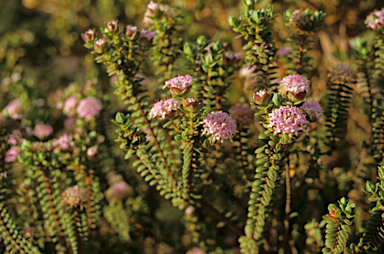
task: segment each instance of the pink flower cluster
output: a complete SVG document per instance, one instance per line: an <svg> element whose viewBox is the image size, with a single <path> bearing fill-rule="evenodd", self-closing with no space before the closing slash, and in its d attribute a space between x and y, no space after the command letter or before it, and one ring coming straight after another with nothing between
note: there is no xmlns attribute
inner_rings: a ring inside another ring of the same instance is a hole
<svg viewBox="0 0 384 254"><path fill-rule="evenodd" d="M382 27L384 26L384 8L380 9L382 10L376 10L372 12L372 13L368 15L365 21L365 23L369 29L373 30L377 30Z"/></svg>
<svg viewBox="0 0 384 254"><path fill-rule="evenodd" d="M52 145L58 150L67 151L73 149L75 145L72 137L67 134L64 134L57 139L52 140Z"/></svg>
<svg viewBox="0 0 384 254"><path fill-rule="evenodd" d="M279 133L292 135L293 134L297 135L299 131L305 131L308 123L305 116L299 108L295 107L288 106L284 106L273 110L269 115L268 122L269 120L268 128L274 129L274 135Z"/></svg>
<svg viewBox="0 0 384 254"><path fill-rule="evenodd" d="M280 93L285 95L289 92L290 92L294 95L298 95L300 93L308 93L309 91L309 80L305 77L298 74L294 74L284 77L280 83L279 91Z"/></svg>
<svg viewBox="0 0 384 254"><path fill-rule="evenodd" d="M41 123L37 125L36 125L34 129L34 135L40 139L41 140L42 140L48 137L53 133L53 129L50 125L46 125L42 123Z"/></svg>
<svg viewBox="0 0 384 254"><path fill-rule="evenodd" d="M196 79L193 78L189 75L182 76L178 75L180 76L171 79L165 82L165 84L162 89L169 88L172 94L177 95L181 95L185 93L190 89L192 85L192 81Z"/></svg>
<svg viewBox="0 0 384 254"><path fill-rule="evenodd" d="M175 111L182 105L182 102L180 101L175 100L171 98L172 99L162 100L158 101L160 102L155 103L150 112L149 113L149 118L153 118L156 117L164 119L170 114Z"/></svg>
<svg viewBox="0 0 384 254"><path fill-rule="evenodd" d="M76 114L76 110L78 102L78 99L74 96L70 96L64 103L63 109L63 113L70 117L75 116Z"/></svg>
<svg viewBox="0 0 384 254"><path fill-rule="evenodd" d="M13 146L19 145L23 142L23 138L22 138L20 130L14 130L8 137L7 143Z"/></svg>
<svg viewBox="0 0 384 254"><path fill-rule="evenodd" d="M141 30L140 31L140 38L145 38L150 42L152 43L153 38L157 35L156 34L154 31L150 31L143 29Z"/></svg>
<svg viewBox="0 0 384 254"><path fill-rule="evenodd" d="M15 146L12 146L6 153L5 158L5 162L12 162L16 161L20 151L20 148Z"/></svg>
<svg viewBox="0 0 384 254"><path fill-rule="evenodd" d="M220 140L221 140L222 143L225 139L229 139L232 141L233 136L238 132L236 129L236 124L234 120L226 113L224 113L220 111L221 112L213 112L206 116L202 122L203 124L204 129L202 135L212 136L213 141Z"/></svg>
<svg viewBox="0 0 384 254"><path fill-rule="evenodd" d="M254 120L254 114L250 107L241 105L238 105L234 106L229 109L230 115L230 116L234 121L235 119L236 124L240 126L252 124Z"/></svg>
<svg viewBox="0 0 384 254"><path fill-rule="evenodd" d="M300 107L300 110L312 120L315 120L320 118L323 114L323 110L320 105L316 102L308 100Z"/></svg>
<svg viewBox="0 0 384 254"><path fill-rule="evenodd" d="M22 111L22 105L20 100L18 99L14 99L5 106L4 110L6 111L10 118L18 118L20 115Z"/></svg>
<svg viewBox="0 0 384 254"><path fill-rule="evenodd" d="M101 102L97 99L93 97L89 97L80 101L80 102L78 105L76 110L80 118L85 118L86 121L89 121L92 117L97 116L100 112L102 108L102 106Z"/></svg>

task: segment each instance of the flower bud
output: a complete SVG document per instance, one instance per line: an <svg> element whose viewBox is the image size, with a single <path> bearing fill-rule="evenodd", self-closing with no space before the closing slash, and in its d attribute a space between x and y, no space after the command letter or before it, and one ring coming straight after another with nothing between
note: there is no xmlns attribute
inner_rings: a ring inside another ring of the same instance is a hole
<svg viewBox="0 0 384 254"><path fill-rule="evenodd" d="M269 103L272 97L271 95L267 93L266 89L262 89L264 90L255 91L253 97L254 100L256 105L265 106Z"/></svg>
<svg viewBox="0 0 384 254"><path fill-rule="evenodd" d="M117 31L118 27L119 21L112 20L108 22L106 26L107 30L110 32L112 32Z"/></svg>
<svg viewBox="0 0 384 254"><path fill-rule="evenodd" d="M96 157L98 153L98 147L96 146L91 146L93 147L89 147L86 152L87 156L90 157Z"/></svg>
<svg viewBox="0 0 384 254"><path fill-rule="evenodd" d="M104 38L102 38L95 41L95 51L99 53L102 53L103 46L106 44L106 39Z"/></svg>
<svg viewBox="0 0 384 254"><path fill-rule="evenodd" d="M137 30L138 30L136 26L127 25L125 29L125 32L127 37L132 37L135 33L136 35Z"/></svg>
<svg viewBox="0 0 384 254"><path fill-rule="evenodd" d="M106 199L108 200L123 201L127 199L133 195L133 190L131 186L124 182L118 182L111 185L106 192Z"/></svg>
<svg viewBox="0 0 384 254"><path fill-rule="evenodd" d="M193 112L197 109L198 106L198 102L196 98L187 98L185 101L185 106L188 111Z"/></svg>
<svg viewBox="0 0 384 254"><path fill-rule="evenodd" d="M95 33L95 29L90 29L83 34L81 34L81 35L83 39L86 43L92 43L94 40Z"/></svg>
<svg viewBox="0 0 384 254"><path fill-rule="evenodd" d="M299 92L295 94L289 91L288 90L287 95L288 99L293 102L301 101L305 99L307 94L306 91Z"/></svg>

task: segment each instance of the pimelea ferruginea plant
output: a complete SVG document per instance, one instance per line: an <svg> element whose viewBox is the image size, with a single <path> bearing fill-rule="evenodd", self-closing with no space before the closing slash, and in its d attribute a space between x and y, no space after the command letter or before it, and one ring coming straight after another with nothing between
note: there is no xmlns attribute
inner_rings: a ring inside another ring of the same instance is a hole
<svg viewBox="0 0 384 254"><path fill-rule="evenodd" d="M276 15L272 6L260 9L256 0L247 0L245 13L238 18L229 17L229 25L242 39L244 52L234 52L230 43L211 40L202 35L187 42L183 13L174 6L152 1L146 7L142 22L144 27L123 24L116 20L109 21L98 31L92 28L84 31L81 37L101 67L105 67L117 96L111 96L109 84L103 78L75 82L57 91L46 101L38 96L32 102L33 89L15 74L13 88L8 81L1 86L7 93L0 117L0 234L0 252L13 253L235 253L378 253L383 252L384 170L382 166L384 146L382 89L383 35L383 10L376 10L364 21L376 38L372 46L365 39L355 39L352 43L354 62L329 66L327 84L320 98L317 87L321 86L314 66L316 58L308 55L308 51L316 46L313 39L325 20L325 13L300 9L288 10L284 15L287 26L294 32L289 41L291 49L275 47L280 43L273 29ZM360 149L347 143L360 141L351 140L349 127L362 112L367 113L366 124L358 127L369 130ZM349 168L338 164L334 158L346 156L344 147L359 160ZM233 83L238 75L246 78L241 100L236 101ZM361 185L375 207L362 206L363 201L352 197ZM157 71L153 80L144 76L153 64ZM365 98L358 113L354 111L358 98ZM353 198L355 204L342 196ZM285 57L283 65L278 61Z"/></svg>

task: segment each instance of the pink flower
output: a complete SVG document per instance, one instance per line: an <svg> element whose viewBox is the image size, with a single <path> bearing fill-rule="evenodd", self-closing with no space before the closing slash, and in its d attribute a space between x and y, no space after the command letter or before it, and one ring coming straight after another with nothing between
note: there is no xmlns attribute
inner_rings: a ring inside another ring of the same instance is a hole
<svg viewBox="0 0 384 254"><path fill-rule="evenodd" d="M109 200L123 201L127 199L133 195L133 190L131 186L124 182L118 182L111 185L106 192L106 199Z"/></svg>
<svg viewBox="0 0 384 254"><path fill-rule="evenodd" d="M42 123L41 123L37 125L36 125L34 129L34 135L40 139L41 140L42 140L48 137L53 133L53 129L50 125L46 125Z"/></svg>
<svg viewBox="0 0 384 254"><path fill-rule="evenodd" d="M67 119L66 119L64 123L65 130L68 132L73 132L75 128L76 124L76 122L77 118L75 117L71 117Z"/></svg>
<svg viewBox="0 0 384 254"><path fill-rule="evenodd" d="M234 106L229 109L230 115L231 118L236 121L236 124L240 126L248 125L254 122L254 114L252 110L247 106L239 105L235 105L237 106Z"/></svg>
<svg viewBox="0 0 384 254"><path fill-rule="evenodd" d="M153 38L156 36L156 33L152 31L148 31L148 30L143 29L141 30L140 31L140 37L138 38L145 38L150 42L152 43Z"/></svg>
<svg viewBox="0 0 384 254"><path fill-rule="evenodd" d="M10 134L8 138L7 143L13 146L20 145L23 141L22 136L20 130L15 130L11 133L13 134Z"/></svg>
<svg viewBox="0 0 384 254"><path fill-rule="evenodd" d="M249 66L246 66L241 68L239 72L239 76L241 77L248 78L252 75L255 70L257 66L255 65L251 66L253 67Z"/></svg>
<svg viewBox="0 0 384 254"><path fill-rule="evenodd" d="M98 153L98 148L97 146L93 146L86 149L88 150L86 152L87 156L92 157L96 157Z"/></svg>
<svg viewBox="0 0 384 254"><path fill-rule="evenodd" d="M369 29L373 30L377 30L382 27L384 26L384 8L380 9L382 10L376 10L372 12L372 13L368 15L365 21L365 23Z"/></svg>
<svg viewBox="0 0 384 254"><path fill-rule="evenodd" d="M67 134L64 134L57 139L52 140L52 144L57 150L61 150L66 151L70 150L74 148L75 144L72 137Z"/></svg>
<svg viewBox="0 0 384 254"><path fill-rule="evenodd" d="M156 3L152 1L148 4L147 9L147 10L145 14L146 16L153 17L155 14L156 10L160 9L160 4Z"/></svg>
<svg viewBox="0 0 384 254"><path fill-rule="evenodd" d="M225 56L225 60L231 60L235 59L238 63L242 58L242 57L241 53L230 52L226 52L224 56Z"/></svg>
<svg viewBox="0 0 384 254"><path fill-rule="evenodd" d="M78 103L78 99L74 96L72 96L68 98L64 103L63 109L63 113L70 117L75 116L76 114L76 108Z"/></svg>
<svg viewBox="0 0 384 254"><path fill-rule="evenodd" d="M189 250L186 254L206 254L206 252L201 249L197 247L192 248L194 249Z"/></svg>
<svg viewBox="0 0 384 254"><path fill-rule="evenodd" d="M15 146L13 146L6 152L5 161L6 162L12 162L16 161L19 154L19 148Z"/></svg>
<svg viewBox="0 0 384 254"><path fill-rule="evenodd" d="M187 92L188 92L192 85L192 81L196 79L192 78L190 75L180 76L179 74L179 76L169 80L165 82L165 84L162 89L169 88L172 94L177 95L181 95Z"/></svg>
<svg viewBox="0 0 384 254"><path fill-rule="evenodd" d="M182 105L182 102L180 101L175 100L171 98L172 99L162 100L158 101L160 102L155 103L150 112L149 113L149 118L153 118L156 117L164 119L170 114L175 111Z"/></svg>
<svg viewBox="0 0 384 254"><path fill-rule="evenodd" d="M298 131L305 131L308 123L305 116L300 109L296 107L285 106L274 110L269 115L268 122L269 120L268 128L274 129L274 135L279 133L292 135L293 134L298 135Z"/></svg>
<svg viewBox="0 0 384 254"><path fill-rule="evenodd" d="M280 48L277 53L278 54L281 56L285 56L291 54L292 50L288 48Z"/></svg>
<svg viewBox="0 0 384 254"><path fill-rule="evenodd" d="M80 101L79 105L77 107L77 112L79 117L81 118L85 118L86 121L89 121L92 117L97 116L100 112L102 108L102 106L101 102L97 99L93 97L89 97Z"/></svg>
<svg viewBox="0 0 384 254"><path fill-rule="evenodd" d="M300 107L300 110L312 120L315 120L320 118L323 114L323 110L320 105L316 102L308 100Z"/></svg>
<svg viewBox="0 0 384 254"><path fill-rule="evenodd" d="M296 99L300 100L304 99L309 92L309 80L305 77L298 74L293 74L285 77L284 77L280 83L279 90L280 93L284 95L288 95L290 92Z"/></svg>
<svg viewBox="0 0 384 254"><path fill-rule="evenodd" d="M160 5L160 10L161 10L166 13L168 18L172 18L174 16L173 13L173 8L172 8L167 5Z"/></svg>
<svg viewBox="0 0 384 254"><path fill-rule="evenodd" d="M20 100L18 99L14 99L5 106L4 110L6 111L10 118L14 118L19 116L21 114L22 110L22 105Z"/></svg>
<svg viewBox="0 0 384 254"><path fill-rule="evenodd" d="M234 120L226 113L224 113L220 111L221 112L213 112L211 113L202 121L204 129L202 135L212 136L213 141L220 140L221 140L222 143L225 139L229 139L232 141L233 136L238 132L236 129L236 124Z"/></svg>

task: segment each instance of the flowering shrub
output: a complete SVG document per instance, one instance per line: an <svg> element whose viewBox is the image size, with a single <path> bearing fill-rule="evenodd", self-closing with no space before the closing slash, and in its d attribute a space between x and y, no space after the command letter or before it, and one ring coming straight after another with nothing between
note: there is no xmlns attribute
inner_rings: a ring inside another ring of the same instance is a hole
<svg viewBox="0 0 384 254"><path fill-rule="evenodd" d="M67 0L46 3L37 1L22 1L23 7L31 11L35 8L51 14L54 21L47 23L48 38L55 38L36 62L60 52L53 67L59 69L74 68L79 76L68 78L72 83L57 87L58 79L53 78L51 85L44 73L27 78L21 75L34 68L30 48L42 41L41 28L34 39L28 32L0 43L1 84L0 143L0 253L175 253L384 253L383 224L384 208L384 107L383 100L384 46L383 10L366 10L354 18L350 18L357 10L347 4L338 10L331 9L336 3L317 6L333 16L329 19L323 11L314 11L315 0L310 9L286 9L285 5L265 6L255 0L243 1L246 9L240 15L234 7L227 21L214 23L224 36L208 36L214 25L206 23L202 30L187 22L215 13L215 8L205 9L211 2L178 4L151 1L141 7L133 0L124 8L105 8L105 16L97 16L94 11L110 2L99 0L93 9L88 1L79 1L74 8L77 18L55 12L55 8L64 9ZM77 37L89 52L76 63L70 54L84 50L75 41ZM347 40L344 26L353 27L353 37L360 33L375 39L356 38ZM104 20L101 30L94 29L95 20ZM135 19L126 22L120 9ZM283 16L286 28L279 24L278 14ZM338 38L334 45L326 45L330 38ZM327 34L340 31L337 36Z"/></svg>

